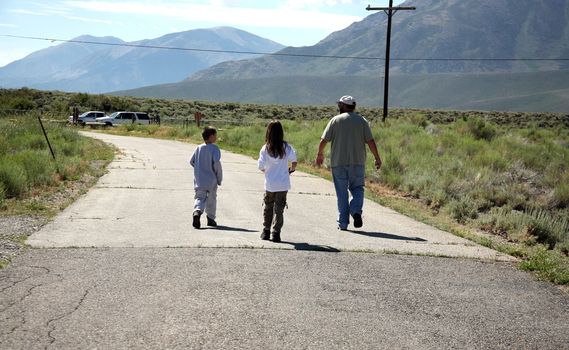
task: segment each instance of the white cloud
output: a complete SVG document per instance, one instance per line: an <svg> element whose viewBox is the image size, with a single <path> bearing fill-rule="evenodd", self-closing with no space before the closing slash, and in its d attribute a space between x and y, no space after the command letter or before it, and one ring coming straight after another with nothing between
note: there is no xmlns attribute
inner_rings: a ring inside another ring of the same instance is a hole
<svg viewBox="0 0 569 350"><path fill-rule="evenodd" d="M6 23L0 23L0 27L7 28L18 28L19 26L14 24Z"/></svg>
<svg viewBox="0 0 569 350"><path fill-rule="evenodd" d="M36 4L36 10L21 9L12 9L8 11L18 14L38 16L61 16L67 19L80 21L85 22L93 23L112 24L112 22L108 20L98 19L72 15L68 9L64 8L49 6L42 4Z"/></svg>
<svg viewBox="0 0 569 350"><path fill-rule="evenodd" d="M47 16L48 14L44 12L34 11L29 10L25 9L10 9L9 12L17 14L31 15L38 16Z"/></svg>
<svg viewBox="0 0 569 350"><path fill-rule="evenodd" d="M351 0L286 0L282 6L282 8L299 9L319 9L328 7L332 7L336 6L340 4L350 4L354 2Z"/></svg>
<svg viewBox="0 0 569 350"><path fill-rule="evenodd" d="M108 20L104 20L100 19L83 17L64 14L62 16L65 18L72 20L75 20L83 22L91 23L110 24L114 23L113 22Z"/></svg>
<svg viewBox="0 0 569 350"><path fill-rule="evenodd" d="M305 10L292 7L271 8L232 7L224 6L224 2L215 0L207 4L196 4L165 2L140 2L82 1L66 1L65 4L73 8L94 12L130 15L147 15L167 17L188 21L210 23L214 25L247 26L274 28L314 29L331 30L336 30L344 28L354 22L363 19L361 17L321 12L314 9ZM325 0L311 0L315 3L325 3Z"/></svg>

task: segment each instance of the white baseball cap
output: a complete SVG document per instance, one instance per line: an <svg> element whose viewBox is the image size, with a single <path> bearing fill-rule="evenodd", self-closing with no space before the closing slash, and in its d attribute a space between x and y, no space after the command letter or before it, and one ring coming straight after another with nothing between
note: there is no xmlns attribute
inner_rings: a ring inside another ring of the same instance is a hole
<svg viewBox="0 0 569 350"><path fill-rule="evenodd" d="M342 103L346 105L353 106L357 103L356 102L355 100L352 96L346 95L344 96L342 96L338 101L338 103Z"/></svg>

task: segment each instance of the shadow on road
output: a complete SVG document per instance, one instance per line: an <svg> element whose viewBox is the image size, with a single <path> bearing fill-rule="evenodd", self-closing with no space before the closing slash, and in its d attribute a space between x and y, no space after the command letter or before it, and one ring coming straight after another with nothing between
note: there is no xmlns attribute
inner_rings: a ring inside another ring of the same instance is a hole
<svg viewBox="0 0 569 350"><path fill-rule="evenodd" d="M283 241L280 243L285 244L293 245L295 250L307 251L328 252L341 252L341 251L335 248L327 246L315 245L310 244L306 243L299 243Z"/></svg>
<svg viewBox="0 0 569 350"><path fill-rule="evenodd" d="M348 230L348 231L356 234L379 238L395 240L413 241L420 242L427 242L427 240L422 238L416 237L409 237L396 235L387 233L379 232L372 232L360 231Z"/></svg>
<svg viewBox="0 0 569 350"><path fill-rule="evenodd" d="M225 231L244 232L260 232L256 230L252 230L241 228L227 226L219 225L218 226L212 227L204 227L204 229L208 229Z"/></svg>

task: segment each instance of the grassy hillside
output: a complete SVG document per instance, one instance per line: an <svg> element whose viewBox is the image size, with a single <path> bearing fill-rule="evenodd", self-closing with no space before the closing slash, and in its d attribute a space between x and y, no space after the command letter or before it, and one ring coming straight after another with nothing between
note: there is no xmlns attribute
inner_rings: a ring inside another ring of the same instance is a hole
<svg viewBox="0 0 569 350"><path fill-rule="evenodd" d="M568 113L569 109L569 71L519 73L477 74L392 75L390 82L390 106L397 108L421 108L467 110L544 112ZM187 81L171 84L159 85L111 93L117 96L132 96L177 99L205 100L223 102L310 105L331 105L339 96L350 94L356 97L360 106L375 107L383 105L383 83L379 71L377 76L328 76L324 77L306 76L294 76L236 80L219 80Z"/></svg>

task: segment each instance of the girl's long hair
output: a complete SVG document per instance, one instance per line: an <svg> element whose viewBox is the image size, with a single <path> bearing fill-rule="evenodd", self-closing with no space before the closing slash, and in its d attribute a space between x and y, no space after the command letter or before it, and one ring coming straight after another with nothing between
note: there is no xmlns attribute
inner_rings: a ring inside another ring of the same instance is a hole
<svg viewBox="0 0 569 350"><path fill-rule="evenodd" d="M286 143L284 140L284 133L282 125L279 121L272 121L268 124L265 139L267 150L270 156L275 157L283 158L286 154Z"/></svg>

